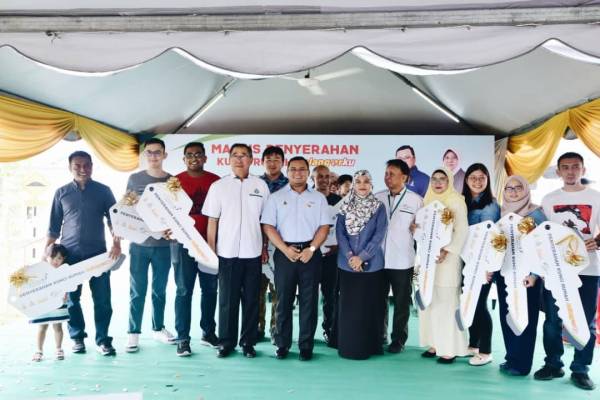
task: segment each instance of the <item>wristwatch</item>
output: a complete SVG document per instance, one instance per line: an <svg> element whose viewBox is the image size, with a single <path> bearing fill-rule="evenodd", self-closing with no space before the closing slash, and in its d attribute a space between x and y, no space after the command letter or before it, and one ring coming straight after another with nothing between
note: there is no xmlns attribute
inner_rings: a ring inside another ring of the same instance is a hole
<svg viewBox="0 0 600 400"><path fill-rule="evenodd" d="M309 247L309 249L313 254L316 250L316 247L312 245Z"/></svg>

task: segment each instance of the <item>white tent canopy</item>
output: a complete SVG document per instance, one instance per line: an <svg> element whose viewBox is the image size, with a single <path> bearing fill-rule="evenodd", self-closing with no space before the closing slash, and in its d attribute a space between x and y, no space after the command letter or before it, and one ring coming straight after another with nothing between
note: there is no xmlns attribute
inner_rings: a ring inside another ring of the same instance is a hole
<svg viewBox="0 0 600 400"><path fill-rule="evenodd" d="M238 78L219 101L184 131L188 133L357 133L361 132L398 133L511 133L568 107L598 96L600 89L600 26L592 22L600 13L600 1L468 1L464 0L396 1L340 1L272 0L267 4L255 1L129 1L125 7L119 1L91 1L84 3L66 0L36 1L4 0L0 10L0 90L84 115L130 132L176 132L234 78ZM414 93L413 84L463 120L457 124ZM332 77L318 84L323 95L315 95L305 75L311 78ZM278 30L283 20L296 25L296 29ZM336 29L307 28L330 22ZM549 24L525 25L515 22L530 20ZM448 21L439 27L427 27L427 22ZM228 26L247 26L245 31L230 30ZM216 22L224 24L222 29L213 29ZM338 25L347 20L351 29ZM403 75L406 82L387 70ZM467 19L472 25L457 25Z"/></svg>

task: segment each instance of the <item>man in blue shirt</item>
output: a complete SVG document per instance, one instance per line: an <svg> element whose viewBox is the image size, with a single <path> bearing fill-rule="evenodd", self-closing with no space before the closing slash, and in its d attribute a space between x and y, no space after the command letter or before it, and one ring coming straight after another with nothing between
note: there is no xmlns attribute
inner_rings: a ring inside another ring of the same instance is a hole
<svg viewBox="0 0 600 400"><path fill-rule="evenodd" d="M109 210L115 203L114 195L109 187L91 179L93 165L90 154L78 150L69 156L69 168L74 178L72 182L58 189L55 194L52 205L46 248L60 238L60 242L68 250L67 263L73 264L106 252L106 246L104 232L104 217L110 226ZM94 315L96 335L95 340L101 354L107 356L116 354L112 344L112 337L108 336L108 329L112 314L110 280L110 271L98 277L91 278L89 283L94 303ZM82 285L78 285L77 290L68 294L68 308L70 319L68 323L70 337L74 340L73 353L85 353L84 338L88 336L85 331L85 323L80 303ZM120 240L113 236L113 245L110 251L111 257L116 258L121 254Z"/></svg>
<svg viewBox="0 0 600 400"><path fill-rule="evenodd" d="M414 150L410 145L402 145L396 151L396 158L402 160L409 166L410 170L409 179L405 186L410 190L418 194L422 197L424 197L429 185L429 176L418 169L416 165L416 158Z"/></svg>
<svg viewBox="0 0 600 400"><path fill-rule="evenodd" d="M295 157L289 160L287 172L290 184L269 197L260 219L265 233L276 248L274 255L275 271L275 284L279 298L277 306L277 327L275 338L277 348L276 355L278 359L286 358L292 343L292 311L297 289L299 298L300 330L298 343L300 350L300 360L305 361L310 360L313 354L314 338L318 316L318 295L322 258L319 248L325 240L329 230L330 216L325 196L308 187L309 165L304 157Z"/></svg>

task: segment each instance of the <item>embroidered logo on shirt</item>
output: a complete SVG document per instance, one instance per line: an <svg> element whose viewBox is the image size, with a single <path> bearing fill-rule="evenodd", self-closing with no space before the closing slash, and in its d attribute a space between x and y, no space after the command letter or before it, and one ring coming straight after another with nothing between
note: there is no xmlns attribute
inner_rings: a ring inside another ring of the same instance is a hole
<svg viewBox="0 0 600 400"><path fill-rule="evenodd" d="M254 193L249 193L249 196L256 197L258 197L262 198L263 196L261 195L259 190L255 188Z"/></svg>

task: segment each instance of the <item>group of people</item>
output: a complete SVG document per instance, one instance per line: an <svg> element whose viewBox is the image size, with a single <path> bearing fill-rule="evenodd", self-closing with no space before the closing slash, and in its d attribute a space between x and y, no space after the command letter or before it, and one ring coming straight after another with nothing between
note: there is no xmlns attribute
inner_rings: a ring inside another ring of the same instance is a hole
<svg viewBox="0 0 600 400"><path fill-rule="evenodd" d="M197 277L201 284L201 342L216 348L218 357L227 357L239 344L245 357L255 358L255 344L264 338L268 328L277 359L286 359L292 346L293 310L297 301L299 313L299 360L311 360L318 318L319 290L323 299L323 336L328 345L337 349L341 358L364 359L377 354L402 352L408 337L408 324L415 267L415 213L437 199L454 213L452 241L439 254L432 303L419 314L419 338L424 358L436 358L440 364L450 364L458 357L470 356L469 365L480 366L492 362L492 321L487 302L492 280L498 285L501 326L507 354L499 370L509 375L527 375L531 371L540 308L545 312L543 345L546 353L545 365L533 375L536 380L547 380L564 376L562 326L552 295L537 276L531 275L525 281L529 305L529 327L518 337L506 325L507 304L502 275L489 273L489 283L483 286L472 325L467 332L460 331L454 319L462 284L460 253L471 225L488 220L495 222L508 212L533 217L538 224L546 219L577 228L585 239L592 264L582 273L580 294L591 333L590 342L581 350L575 350L571 379L580 388L591 389L595 386L588 375L595 343L595 318L600 270L595 252L599 243L594 236L600 227L600 193L580 183L585 170L583 157L576 153L562 154L556 167L564 187L545 196L541 207L532 204L529 184L520 176L510 176L504 185L502 206L493 198L489 173L485 165L476 162L464 171L458 167L458 154L450 148L443 154L443 166L434 170L431 176L417 169L414 149L410 146L399 146L395 158L386 162L384 182L387 189L374 194L371 174L365 170L331 179L333 174L325 165L311 169L307 159L297 155L287 160L280 147L267 147L261 156L265 172L260 177L249 174L253 158L251 146L237 142L230 147L231 174L221 178L203 168L207 160L204 144L194 141L185 145L182 158L187 169L176 176L194 204L190 212L196 228L219 257L218 275L202 272L183 246L166 238L149 238L143 243L130 245L130 293L128 353L138 351L150 264L152 268L152 329L157 340L177 345L177 356L189 356L192 297ZM104 236L104 218L110 223L109 208L116 202L110 188L91 179L92 159L86 152L74 152L68 159L74 181L58 189L53 200L48 237L49 249L59 238L67 263L74 263L107 251ZM102 355L115 355L108 329L112 313L110 298L110 271L89 281L94 307L97 346ZM148 168L130 176L126 189L141 194L147 184L167 181L171 176L161 167L167 155L164 142L150 138L142 149ZM79 301L81 289L67 294L68 325L74 352L85 352L85 324ZM175 270L175 336L164 327L165 292L171 264ZM388 342L388 295L393 294L392 340ZM120 255L120 238L114 236L110 255ZM272 303L271 320L265 321L267 291ZM263 273L265 264L273 269L273 280ZM218 325L214 320L218 303Z"/></svg>

